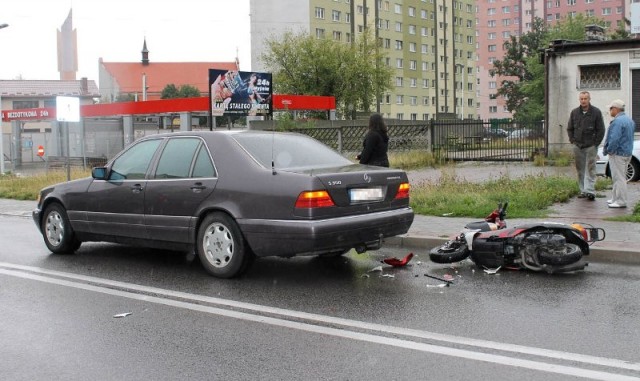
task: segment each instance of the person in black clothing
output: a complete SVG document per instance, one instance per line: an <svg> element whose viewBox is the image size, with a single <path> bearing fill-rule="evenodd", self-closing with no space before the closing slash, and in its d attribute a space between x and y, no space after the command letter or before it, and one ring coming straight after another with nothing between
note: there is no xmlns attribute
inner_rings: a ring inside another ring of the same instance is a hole
<svg viewBox="0 0 640 381"><path fill-rule="evenodd" d="M389 163L387 154L389 137L388 137L386 124L380 114L371 114L369 121L369 130L364 138L363 149L360 155L356 156L360 164L374 165L375 166L389 167Z"/></svg>
<svg viewBox="0 0 640 381"><path fill-rule="evenodd" d="M570 143L573 144L578 181L580 192L579 198L587 198L592 201L595 200L596 166L597 148L604 138L605 130L603 118L601 111L590 103L590 92L584 91L579 94L580 106L572 110L567 127L567 131Z"/></svg>

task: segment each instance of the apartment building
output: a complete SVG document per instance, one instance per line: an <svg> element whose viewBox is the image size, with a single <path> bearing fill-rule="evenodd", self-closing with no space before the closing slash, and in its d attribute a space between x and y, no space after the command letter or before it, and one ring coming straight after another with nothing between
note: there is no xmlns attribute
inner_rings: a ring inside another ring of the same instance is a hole
<svg viewBox="0 0 640 381"><path fill-rule="evenodd" d="M403 120L427 120L438 117L477 118L476 83L476 0L315 0L251 0L250 7L251 18L252 70L256 71L267 70L259 58L265 50L265 38L273 38L287 31L308 33L318 38L331 39L345 43L350 43L366 30L373 30L386 56L385 64L395 69L392 80L393 90L384 94L376 106L385 117Z"/></svg>
<svg viewBox="0 0 640 381"><path fill-rule="evenodd" d="M477 0L477 30L478 54L477 72L478 79L477 88L478 116L482 119L492 119L511 118L511 113L507 110L504 99L495 95L503 79L496 77L491 77L490 73L494 60L501 60L506 52L503 45L512 36L519 36L531 31L533 22L536 17L543 19L549 24L553 24L568 16L574 16L579 14L596 17L605 21L605 25L609 30L624 26L624 18L630 19L630 0Z"/></svg>

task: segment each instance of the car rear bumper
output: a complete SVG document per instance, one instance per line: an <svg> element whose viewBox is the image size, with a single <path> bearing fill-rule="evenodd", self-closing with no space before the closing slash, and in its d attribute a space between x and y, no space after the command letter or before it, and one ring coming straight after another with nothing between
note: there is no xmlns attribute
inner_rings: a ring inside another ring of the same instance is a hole
<svg viewBox="0 0 640 381"><path fill-rule="evenodd" d="M409 229L414 219L414 213L410 207L396 210L361 215L318 220L249 220L245 219L237 221L250 247L257 256L283 256L319 254L324 252L344 250L356 247L374 248L384 238L406 233Z"/></svg>

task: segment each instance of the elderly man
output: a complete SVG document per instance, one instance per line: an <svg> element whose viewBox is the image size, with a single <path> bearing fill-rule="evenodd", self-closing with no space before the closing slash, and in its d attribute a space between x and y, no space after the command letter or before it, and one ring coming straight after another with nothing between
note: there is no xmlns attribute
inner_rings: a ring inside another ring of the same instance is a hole
<svg viewBox="0 0 640 381"><path fill-rule="evenodd" d="M575 166L577 173L580 192L579 198L587 198L592 201L595 200L596 166L597 148L604 138L605 130L604 122L601 111L590 103L590 92L584 91L579 93L579 100L580 106L572 110L567 127L567 131L570 143L574 145Z"/></svg>
<svg viewBox="0 0 640 381"><path fill-rule="evenodd" d="M631 158L634 139L635 123L630 117L625 114L625 103L619 99L615 99L609 106L609 111L613 119L608 129L603 151L603 155L609 155L609 165L613 182L612 199L607 201L610 208L625 208L627 205L627 187L626 170Z"/></svg>

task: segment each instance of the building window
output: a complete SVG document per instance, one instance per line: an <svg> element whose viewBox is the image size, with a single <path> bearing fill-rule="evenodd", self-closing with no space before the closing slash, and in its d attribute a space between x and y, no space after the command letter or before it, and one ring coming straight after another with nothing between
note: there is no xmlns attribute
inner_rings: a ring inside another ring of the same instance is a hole
<svg viewBox="0 0 640 381"><path fill-rule="evenodd" d="M341 17L341 12L336 10L333 10L332 13L332 21L337 22L339 22Z"/></svg>
<svg viewBox="0 0 640 381"><path fill-rule="evenodd" d="M396 67L399 68L403 68L403 59L401 58L397 58L396 61Z"/></svg>
<svg viewBox="0 0 640 381"><path fill-rule="evenodd" d="M603 65L589 65L579 66L579 89L621 89L621 83L620 64L605 64Z"/></svg>
<svg viewBox="0 0 640 381"><path fill-rule="evenodd" d="M415 8L410 6L408 8L408 15L411 17L415 17Z"/></svg>
<svg viewBox="0 0 640 381"><path fill-rule="evenodd" d="M404 114L402 113L397 113L396 115L396 119L401 120L405 119L404 118Z"/></svg>
<svg viewBox="0 0 640 381"><path fill-rule="evenodd" d="M398 87L402 87L403 85L403 77L396 77L396 86Z"/></svg>
<svg viewBox="0 0 640 381"><path fill-rule="evenodd" d="M316 28L316 38L320 39L324 39L325 34L325 30L320 28Z"/></svg>
<svg viewBox="0 0 640 381"><path fill-rule="evenodd" d="M396 103L401 105L402 103L403 105L403 95L397 95L396 98Z"/></svg>
<svg viewBox="0 0 640 381"><path fill-rule="evenodd" d="M402 23L400 22L396 22L395 25L395 31L398 32L402 32Z"/></svg>
<svg viewBox="0 0 640 381"><path fill-rule="evenodd" d="M417 96L411 96L410 99L410 104L414 106L418 105L417 104Z"/></svg>
<svg viewBox="0 0 640 381"><path fill-rule="evenodd" d="M417 87L417 78L411 78L410 81L410 87L414 88Z"/></svg>
<svg viewBox="0 0 640 381"><path fill-rule="evenodd" d="M415 60L410 60L410 70L417 70L417 61Z"/></svg>
<svg viewBox="0 0 640 381"><path fill-rule="evenodd" d="M319 19L324 19L325 17L325 9L320 7L316 7L315 10L315 17Z"/></svg>
<svg viewBox="0 0 640 381"><path fill-rule="evenodd" d="M497 113L497 106L490 106L489 108L489 112L492 113Z"/></svg>
<svg viewBox="0 0 640 381"><path fill-rule="evenodd" d="M429 106L429 97L425 97L427 96L423 97L422 105L423 104L425 106Z"/></svg>
<svg viewBox="0 0 640 381"><path fill-rule="evenodd" d="M334 40L338 41L342 41L341 40L342 33L338 31L334 31L333 34L333 36Z"/></svg>
<svg viewBox="0 0 640 381"><path fill-rule="evenodd" d="M414 113L410 114L410 120L415 121L417 121L417 113Z"/></svg>
<svg viewBox="0 0 640 381"><path fill-rule="evenodd" d="M21 100L19 101L13 101L12 104L13 105L13 109L22 109L39 108L39 101L35 100L36 101L29 101Z"/></svg>
<svg viewBox="0 0 640 381"><path fill-rule="evenodd" d="M409 51L412 52L416 52L416 43L414 42L410 42L409 45Z"/></svg>
<svg viewBox="0 0 640 381"><path fill-rule="evenodd" d="M403 41L399 40L396 40L396 50L402 50L403 48Z"/></svg>
<svg viewBox="0 0 640 381"><path fill-rule="evenodd" d="M611 8L606 7L608 8L603 8L602 11L602 15L611 15Z"/></svg>
<svg viewBox="0 0 640 381"><path fill-rule="evenodd" d="M416 26L414 25L409 25L409 34L411 35L415 35L416 33Z"/></svg>

